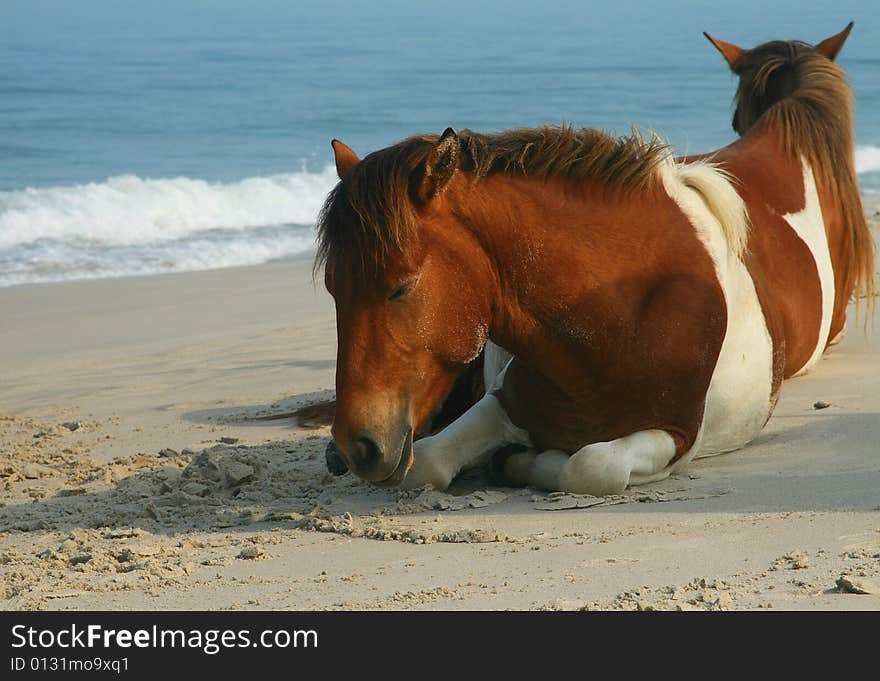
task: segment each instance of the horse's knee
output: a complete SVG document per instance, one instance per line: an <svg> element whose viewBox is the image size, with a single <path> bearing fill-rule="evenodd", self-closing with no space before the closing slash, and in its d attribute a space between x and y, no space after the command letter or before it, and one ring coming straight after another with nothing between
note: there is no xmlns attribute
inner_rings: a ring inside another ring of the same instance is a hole
<svg viewBox="0 0 880 681"><path fill-rule="evenodd" d="M400 486L403 489L416 489L426 485L430 485L439 491L446 491L454 476L444 458L442 448L438 447L432 448L433 437L429 436L415 442L413 462Z"/></svg>
<svg viewBox="0 0 880 681"><path fill-rule="evenodd" d="M570 455L559 450L548 450L537 455L532 466L531 474L533 485L543 489L556 491L564 489L561 486L561 474L570 459Z"/></svg>
<svg viewBox="0 0 880 681"><path fill-rule="evenodd" d="M552 491L560 491L560 472L569 458L569 454L556 450L548 450L538 454L532 449L510 453L504 453L502 457L495 459L494 464L503 479L508 485L520 487L529 486Z"/></svg>
<svg viewBox="0 0 880 681"><path fill-rule="evenodd" d="M588 445L572 455L562 468L559 477L559 489L566 492L599 496L622 493L629 484L632 466L628 457L610 442Z"/></svg>
<svg viewBox="0 0 880 681"><path fill-rule="evenodd" d="M526 487L532 484L532 466L537 458L534 449L528 449L524 451L508 452L497 452L492 461L493 468L504 482L512 487Z"/></svg>

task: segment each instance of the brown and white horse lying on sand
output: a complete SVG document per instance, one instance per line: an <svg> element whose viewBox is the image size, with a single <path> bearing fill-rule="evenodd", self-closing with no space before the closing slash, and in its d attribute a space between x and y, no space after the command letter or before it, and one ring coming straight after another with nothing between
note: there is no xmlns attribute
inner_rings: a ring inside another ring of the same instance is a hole
<svg viewBox="0 0 880 681"><path fill-rule="evenodd" d="M602 495L665 477L694 458L740 448L758 434L772 413L784 378L808 371L845 326L845 307L853 291L872 295L873 248L861 208L853 162L851 95L844 73L833 62L849 30L812 47L798 42L772 42L749 51L713 39L740 78L734 126L743 137L707 158L675 160L665 145L637 136L614 138L592 129L538 128L487 135L446 130L441 137L416 136L360 160L351 149L334 140L340 182L329 196L319 223L318 264L325 265L325 283L336 302L338 341L335 446L353 473L379 486L447 486L462 468L484 462L503 447L509 454L497 464L509 484ZM438 434L414 441L463 370L489 341L487 394ZM495 376L496 345L514 356Z"/></svg>

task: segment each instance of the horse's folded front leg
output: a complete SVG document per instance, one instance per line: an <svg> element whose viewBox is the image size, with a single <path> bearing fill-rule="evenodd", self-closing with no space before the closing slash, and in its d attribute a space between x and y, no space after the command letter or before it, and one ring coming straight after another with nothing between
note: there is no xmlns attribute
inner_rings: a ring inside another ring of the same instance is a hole
<svg viewBox="0 0 880 681"><path fill-rule="evenodd" d="M408 489L416 488L429 484L440 490L446 489L455 476L465 467L482 464L497 449L507 444L521 444L528 445L530 441L527 433L513 424L497 398L491 394L487 394L456 420L439 433L414 442L414 462L401 486Z"/></svg>
<svg viewBox="0 0 880 681"><path fill-rule="evenodd" d="M622 492L629 484L639 484L666 477L670 470L668 465L675 455L676 447L673 438L663 430L654 429L637 432L612 441L595 443L586 446L571 455L557 450L550 450L537 454L530 452L515 454L505 461L502 471L511 484L528 485L548 490L600 496Z"/></svg>

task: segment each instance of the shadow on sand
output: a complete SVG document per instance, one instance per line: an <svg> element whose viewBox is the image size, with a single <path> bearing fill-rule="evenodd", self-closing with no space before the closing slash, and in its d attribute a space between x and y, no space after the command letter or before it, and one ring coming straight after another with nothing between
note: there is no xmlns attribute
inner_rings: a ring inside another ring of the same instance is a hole
<svg viewBox="0 0 880 681"><path fill-rule="evenodd" d="M249 425L272 424L278 425L278 422L289 421L292 426L309 429L331 425L335 411L335 393L331 390L323 390L297 395L270 403L219 407L189 411L182 414L182 418L187 421L200 424L242 424Z"/></svg>

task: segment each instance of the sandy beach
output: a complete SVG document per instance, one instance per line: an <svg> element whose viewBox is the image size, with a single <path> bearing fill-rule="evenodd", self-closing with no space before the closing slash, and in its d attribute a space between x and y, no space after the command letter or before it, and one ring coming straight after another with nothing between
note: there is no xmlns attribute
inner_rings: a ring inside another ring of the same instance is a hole
<svg viewBox="0 0 880 681"><path fill-rule="evenodd" d="M256 267L0 290L0 609L49 609L877 609L880 604L880 335L863 331L851 311L849 333L811 375L786 382L775 415L757 440L739 452L697 462L672 479L604 499L495 487L479 472L469 473L447 493L379 491L354 478L327 475L323 454L330 428L302 428L286 420L259 420L332 395L335 353L334 307L320 280L313 285L309 261L286 261ZM865 202L876 235L880 224L880 201Z"/></svg>

